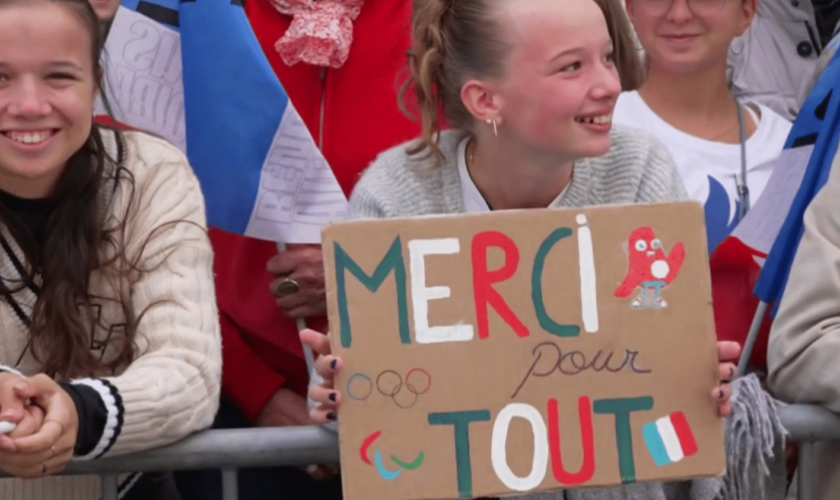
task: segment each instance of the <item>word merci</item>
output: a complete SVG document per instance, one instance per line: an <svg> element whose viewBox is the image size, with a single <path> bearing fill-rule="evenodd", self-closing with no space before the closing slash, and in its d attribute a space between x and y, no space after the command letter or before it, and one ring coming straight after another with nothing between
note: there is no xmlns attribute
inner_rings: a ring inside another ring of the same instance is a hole
<svg viewBox="0 0 840 500"><path fill-rule="evenodd" d="M511 238L499 231L484 231L475 235L471 241L472 283L479 339L489 338L488 306L493 308L519 337L527 337L530 333L527 327L515 314L504 299L494 288L494 284L510 279L516 273L520 259L519 249ZM415 342L422 344L473 340L475 333L474 325L429 326L428 301L450 297L451 289L446 286L426 287L425 257L429 255L451 255L460 253L460 241L456 238L416 239L408 241L409 267L411 278L411 299L414 315ZM352 337L346 288L346 271L350 272L370 291L375 293L392 272L396 281L400 339L403 344L411 344L406 287L406 267L403 259L401 238L397 236L389 249L372 274L368 275L346 252L338 242L334 242L334 253L341 345L346 348L351 347ZM542 293L542 279L546 259L550 251L560 242L573 234L571 228L563 227L552 231L539 247L536 253L531 275L532 302L541 328L550 334L562 337L577 337L581 327L558 323L547 314ZM585 215L579 214L576 218L578 225L578 246L580 277L580 290L583 325L588 332L598 332L598 317L595 268L591 234ZM500 248L505 254L504 266L496 270L488 270L487 250L492 247Z"/></svg>
<svg viewBox="0 0 840 500"><path fill-rule="evenodd" d="M595 456L593 425L593 414L613 415L620 476L624 485L636 481L630 416L631 412L652 410L654 402L652 397L602 399L592 402L585 396L578 399L578 411L583 459L579 471L568 471L564 466L560 448L561 438L558 415L559 411L557 399L552 398L547 401L548 426L535 406L522 403L512 403L504 407L494 419L491 441L491 458L493 470L500 481L511 490L524 492L539 487L546 476L550 458L552 475L559 484L568 486L583 485L593 477L595 470ZM470 456L469 426L474 423L491 421L490 410L475 410L443 413L432 413L428 415L429 425L453 425L459 495L463 498L472 497L472 476ZM530 473L524 477L517 476L509 467L506 450L508 429L513 418L519 417L529 422L534 438L534 453Z"/></svg>

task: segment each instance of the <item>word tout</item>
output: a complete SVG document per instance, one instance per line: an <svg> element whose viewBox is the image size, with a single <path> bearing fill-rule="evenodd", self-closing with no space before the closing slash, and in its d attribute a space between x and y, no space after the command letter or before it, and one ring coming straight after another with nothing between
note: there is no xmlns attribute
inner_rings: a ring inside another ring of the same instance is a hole
<svg viewBox="0 0 840 500"><path fill-rule="evenodd" d="M578 400L578 412L583 460L579 471L569 471L564 467L560 445L559 406L557 399L552 398L547 401L547 425L537 407L522 403L510 403L496 415L493 425L491 444L491 459L493 470L500 481L511 490L526 492L538 488L545 478L550 461L552 476L561 485L583 485L593 478L595 470L595 453L593 423L593 414L612 415L615 423L615 437L620 478L623 484L634 483L636 478L630 417L631 412L653 410L654 400L649 396L594 400L582 395ZM472 496L472 468L470 456L470 425L491 420L491 413L488 409L428 414L429 425L452 425L454 432L454 444L457 468L456 472L459 495L464 499ZM530 474L524 477L517 476L508 465L506 446L508 430L513 418L522 418L529 422L534 438L534 452Z"/></svg>

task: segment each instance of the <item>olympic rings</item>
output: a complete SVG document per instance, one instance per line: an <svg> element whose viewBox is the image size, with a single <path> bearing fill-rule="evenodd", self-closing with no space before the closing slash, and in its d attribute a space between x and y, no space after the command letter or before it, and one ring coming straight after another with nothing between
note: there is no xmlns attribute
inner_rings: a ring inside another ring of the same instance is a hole
<svg viewBox="0 0 840 500"><path fill-rule="evenodd" d="M386 370L377 375L376 384L377 390L384 396L392 398L401 391L403 384L402 378L395 370ZM383 383L383 376L387 379ZM382 387L390 387L390 390L386 389Z"/></svg>
<svg viewBox="0 0 840 500"><path fill-rule="evenodd" d="M405 380L394 370L385 370L378 375L376 381L376 386L379 393L386 397L390 398L396 406L402 409L407 409L412 407L417 403L419 396L428 392L431 386L431 377L427 371L419 368L413 368L406 375ZM413 400L409 403L400 402L397 397L401 392L404 386L407 388L408 392L414 395ZM414 384L409 380L414 374Z"/></svg>
<svg viewBox="0 0 840 500"><path fill-rule="evenodd" d="M373 390L371 378L366 375L362 373L354 373L349 379L347 383L347 395L351 398L358 401L364 401L369 397ZM367 387L366 392L363 390L364 395L355 394L351 387L355 379L361 379L365 381Z"/></svg>
<svg viewBox="0 0 840 500"><path fill-rule="evenodd" d="M406 373L406 385L409 391L419 396L424 394L430 390L431 384L431 376L424 369L415 368ZM415 386L410 383L411 376L416 373L422 375L421 380L425 377L425 387L421 390L417 390Z"/></svg>
<svg viewBox="0 0 840 500"><path fill-rule="evenodd" d="M377 376L375 384L377 392L393 401L396 406L402 409L408 409L415 405L420 395L426 394L430 390L432 380L430 375L426 370L419 368L413 368L407 372L405 379L395 370L388 369L383 371ZM363 401L369 398L373 390L373 382L369 376L363 373L354 373L348 380L346 385L348 397L358 401ZM415 397L410 403L396 399L404 387Z"/></svg>

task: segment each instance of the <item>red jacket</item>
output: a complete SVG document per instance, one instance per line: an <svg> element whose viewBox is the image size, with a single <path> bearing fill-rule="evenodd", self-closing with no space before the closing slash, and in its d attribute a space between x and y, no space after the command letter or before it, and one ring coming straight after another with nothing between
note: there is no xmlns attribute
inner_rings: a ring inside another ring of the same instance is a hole
<svg viewBox="0 0 840 500"><path fill-rule="evenodd" d="M411 2L407 0L366 0L354 25L354 38L348 61L339 69L325 69L300 63L291 67L285 65L273 47L289 26L290 18L276 12L268 0L250 0L244 4L247 15L262 47L290 98L315 139L323 137L323 151L345 193L349 194L363 169L382 151L419 135L420 127L402 115L397 104L397 90L405 77L406 51L409 47ZM223 393L252 420L273 394L282 387L288 387L303 395L308 383L305 365L295 323L278 309L267 287L272 277L266 272L266 262L278 252L274 243L255 240L211 229L211 239L214 245L217 294L221 314L223 345ZM325 328L325 318L308 321L310 328ZM324 120L320 120L322 104Z"/></svg>

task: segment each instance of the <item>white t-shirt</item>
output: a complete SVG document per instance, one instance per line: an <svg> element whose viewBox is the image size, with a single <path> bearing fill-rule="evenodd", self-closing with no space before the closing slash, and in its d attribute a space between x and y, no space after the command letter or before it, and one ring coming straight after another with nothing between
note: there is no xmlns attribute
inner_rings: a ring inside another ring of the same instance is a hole
<svg viewBox="0 0 840 500"><path fill-rule="evenodd" d="M710 254L724 238L730 234L736 224L739 204L735 177L741 173L741 144L729 144L701 139L678 130L663 120L650 109L636 91L620 94L613 117L613 122L637 127L650 133L667 146L672 155L690 198L704 203ZM792 125L789 121L762 104L751 104L744 109L753 114L753 118L758 120L758 128L746 142L747 172L747 185L750 196L750 205L754 206L764 189L771 174L771 168L765 164L779 155L786 141Z"/></svg>
<svg viewBox="0 0 840 500"><path fill-rule="evenodd" d="M490 208L483 196L478 189L471 177L467 168L466 153L466 149L470 138L467 136L459 142L457 153L457 159L463 202L466 212L489 212ZM558 207L561 200L569 185L568 183L561 192L552 202L547 208L554 208Z"/></svg>

